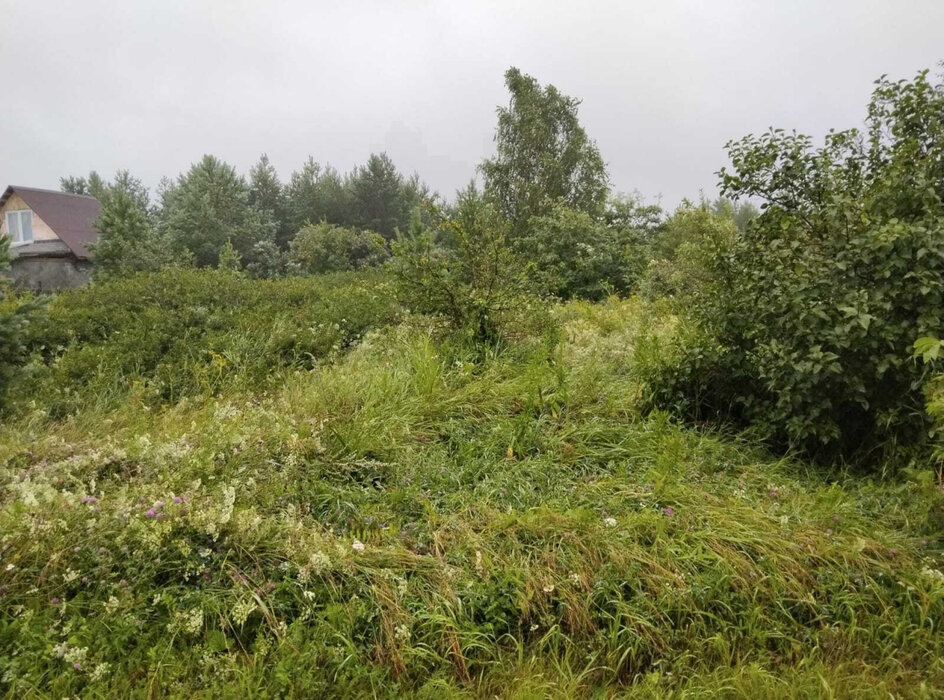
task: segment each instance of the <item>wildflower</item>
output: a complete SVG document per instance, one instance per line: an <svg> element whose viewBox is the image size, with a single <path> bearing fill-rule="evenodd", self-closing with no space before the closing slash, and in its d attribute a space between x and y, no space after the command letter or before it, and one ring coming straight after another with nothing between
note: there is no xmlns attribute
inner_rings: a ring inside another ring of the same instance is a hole
<svg viewBox="0 0 944 700"><path fill-rule="evenodd" d="M156 516L156 512L154 508L149 508L145 513L145 517L149 518L153 518Z"/></svg>
<svg viewBox="0 0 944 700"><path fill-rule="evenodd" d="M276 588L276 584L272 583L274 582L269 582L266 587L267 591L270 592L274 591Z"/></svg>
<svg viewBox="0 0 944 700"><path fill-rule="evenodd" d="M365 545L360 541L355 539L351 546L356 551L361 552L365 550Z"/></svg>
<svg viewBox="0 0 944 700"><path fill-rule="evenodd" d="M773 490L768 491L771 498L776 499L780 496L777 490Z"/></svg>
<svg viewBox="0 0 944 700"><path fill-rule="evenodd" d="M616 519L612 517L608 517L603 520L604 524L608 527L614 527L618 524L617 523Z"/></svg>
<svg viewBox="0 0 944 700"><path fill-rule="evenodd" d="M826 534L830 536L833 534L833 530L831 528L827 528L826 533Z"/></svg>
<svg viewBox="0 0 944 700"><path fill-rule="evenodd" d="M53 597L50 601L50 604L54 606L60 605L62 601L61 600L61 599L57 597Z"/></svg>
<svg viewBox="0 0 944 700"><path fill-rule="evenodd" d="M536 631L539 627L539 625L537 624L532 624L530 628L531 633L532 632Z"/></svg>
<svg viewBox="0 0 944 700"><path fill-rule="evenodd" d="M940 570L929 568L931 567L925 567L920 571L923 577L930 581L939 582L944 581L944 574Z"/></svg>
<svg viewBox="0 0 944 700"><path fill-rule="evenodd" d="M100 501L96 497L90 496L85 496L80 500L85 504L89 504L93 505L98 503Z"/></svg>
<svg viewBox="0 0 944 700"><path fill-rule="evenodd" d="M164 502L159 500L160 501L155 502L154 507L155 509L159 509L164 508L165 504Z"/></svg>
<svg viewBox="0 0 944 700"><path fill-rule="evenodd" d="M580 576L576 573L572 573L569 577L572 583L576 585L580 583Z"/></svg>
<svg viewBox="0 0 944 700"><path fill-rule="evenodd" d="M195 634L199 633L203 626L203 613L201 608L194 608L184 615L183 626L184 629L191 634Z"/></svg>
<svg viewBox="0 0 944 700"><path fill-rule="evenodd" d="M549 584L544 586L542 590L546 593L553 593L555 589L555 587L553 584Z"/></svg>
<svg viewBox="0 0 944 700"><path fill-rule="evenodd" d="M174 498L173 496L172 502L179 505L179 504L183 503L183 498L179 496L175 496Z"/></svg>
<svg viewBox="0 0 944 700"><path fill-rule="evenodd" d="M79 670L83 669L82 668L81 664L77 662L76 661L73 665L73 668L78 671Z"/></svg>
<svg viewBox="0 0 944 700"><path fill-rule="evenodd" d="M106 662L102 662L97 665L92 672L91 677L93 681L97 681L102 679L109 673L110 669L110 664Z"/></svg>
<svg viewBox="0 0 944 700"><path fill-rule="evenodd" d="M666 516L673 516L675 512L674 508L670 506L669 506L662 508L662 513Z"/></svg>

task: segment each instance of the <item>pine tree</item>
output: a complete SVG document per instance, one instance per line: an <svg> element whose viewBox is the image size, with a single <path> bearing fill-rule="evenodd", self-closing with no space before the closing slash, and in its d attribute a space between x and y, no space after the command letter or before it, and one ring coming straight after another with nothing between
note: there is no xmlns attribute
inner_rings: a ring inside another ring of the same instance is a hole
<svg viewBox="0 0 944 700"><path fill-rule="evenodd" d="M266 213L274 221L276 228L275 242L281 249L287 249L289 241L294 233L289 223L285 192L275 169L271 164L266 154L262 154L257 164L251 168L249 184L249 203L258 210Z"/></svg>
<svg viewBox="0 0 944 700"><path fill-rule="evenodd" d="M112 188L102 205L102 211L95 225L101 234L98 241L91 245L94 276L99 279L141 271L154 271L172 262L170 252L155 230L142 203L140 193L124 184Z"/></svg>
<svg viewBox="0 0 944 700"><path fill-rule="evenodd" d="M178 249L190 251L199 266L217 266L223 246L229 241L247 262L257 242L274 239L275 225L268 213L253 208L249 202L249 188L243 178L238 175L233 167L208 154L199 162L194 164L186 174L180 176L176 184L163 192L161 229Z"/></svg>

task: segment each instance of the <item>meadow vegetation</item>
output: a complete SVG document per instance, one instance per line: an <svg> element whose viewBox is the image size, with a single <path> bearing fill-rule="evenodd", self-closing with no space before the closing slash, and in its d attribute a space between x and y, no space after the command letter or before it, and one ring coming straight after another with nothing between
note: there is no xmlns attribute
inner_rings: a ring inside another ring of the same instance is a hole
<svg viewBox="0 0 944 700"><path fill-rule="evenodd" d="M513 100L499 115L496 156L482 166L487 181L440 202L378 158L346 179L313 163L283 188L265 160L254 169L251 188L222 163L205 160L175 184L176 218L134 214L135 182L70 179L70 188L102 187L113 232L128 220L150 248L115 243L114 265L92 285L41 302L13 294L4 299L0 327L10 341L0 433L0 692L9 697L414 697L937 698L944 687L944 479L941 472L944 383L940 375L943 89L926 78L878 83L869 110L870 133L834 132L821 150L799 136L776 132L730 144L732 169L720 175L728 199L684 205L669 216L634 197L610 195L603 160L576 120L577 102L513 69L505 76ZM218 203L198 192L211 179L218 185ZM299 213L302 200L326 215L317 220Z"/></svg>

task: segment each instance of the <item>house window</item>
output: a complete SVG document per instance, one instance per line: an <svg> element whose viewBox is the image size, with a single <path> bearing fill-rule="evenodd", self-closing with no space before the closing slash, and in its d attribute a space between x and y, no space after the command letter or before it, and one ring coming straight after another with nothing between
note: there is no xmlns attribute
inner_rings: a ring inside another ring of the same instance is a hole
<svg viewBox="0 0 944 700"><path fill-rule="evenodd" d="M32 210L8 211L6 217L7 228L13 245L30 243L33 241L32 218Z"/></svg>

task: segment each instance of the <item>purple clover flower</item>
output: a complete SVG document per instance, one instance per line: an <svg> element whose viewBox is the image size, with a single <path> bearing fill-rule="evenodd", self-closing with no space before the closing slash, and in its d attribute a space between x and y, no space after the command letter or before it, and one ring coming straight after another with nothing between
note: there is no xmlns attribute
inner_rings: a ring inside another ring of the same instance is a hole
<svg viewBox="0 0 944 700"><path fill-rule="evenodd" d="M674 508L670 506L669 506L662 508L662 513L667 516L673 516L675 512Z"/></svg>

